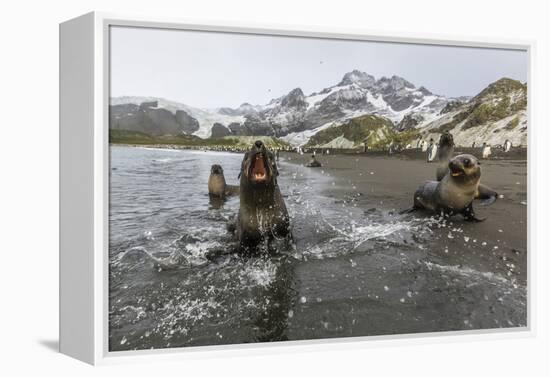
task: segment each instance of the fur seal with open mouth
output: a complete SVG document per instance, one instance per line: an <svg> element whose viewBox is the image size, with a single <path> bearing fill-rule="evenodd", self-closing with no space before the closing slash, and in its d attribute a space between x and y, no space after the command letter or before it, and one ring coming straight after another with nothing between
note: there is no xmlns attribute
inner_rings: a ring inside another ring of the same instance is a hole
<svg viewBox="0 0 550 377"><path fill-rule="evenodd" d="M275 238L286 238L291 237L289 216L277 182L278 170L273 154L268 150L262 141L258 140L254 143L249 151L245 153L241 166L240 179L240 205L235 227L235 231L241 248L250 251L265 241L269 242Z"/></svg>
<svg viewBox="0 0 550 377"><path fill-rule="evenodd" d="M464 154L455 157L449 161L447 172L441 181L428 181L418 188L414 195L414 203L413 208L405 212L424 209L448 215L462 214L468 221L481 221L486 220L477 218L474 213L473 204L474 199L481 199L484 205L492 204L497 199L498 195L495 191L480 183L481 171L480 164L477 158L472 155Z"/></svg>
<svg viewBox="0 0 550 377"><path fill-rule="evenodd" d="M227 185L225 179L222 166L217 164L211 165L211 173L208 182L208 189L210 197L224 198L228 196L239 195L239 187L232 185Z"/></svg>
<svg viewBox="0 0 550 377"><path fill-rule="evenodd" d="M451 159L454 152L454 140L452 135L448 130L441 135L439 142L438 155L439 165L436 170L436 177L437 181L441 181L447 173L449 169L448 164Z"/></svg>

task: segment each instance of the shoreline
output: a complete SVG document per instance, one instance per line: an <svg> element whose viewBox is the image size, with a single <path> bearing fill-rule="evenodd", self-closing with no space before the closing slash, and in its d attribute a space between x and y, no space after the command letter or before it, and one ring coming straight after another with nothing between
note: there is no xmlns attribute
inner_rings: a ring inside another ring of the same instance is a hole
<svg viewBox="0 0 550 377"><path fill-rule="evenodd" d="M496 190L502 197L490 206L481 206L474 201L477 216L488 219L480 223L467 222L460 216L454 216L447 220L445 226L434 227L430 253L452 265L467 266L474 270L499 274L512 279L522 286L526 286L527 261L527 161L521 160L483 160L482 171L482 182ZM435 180L436 163L428 163L419 159L401 159L390 156L373 156L359 154L355 155L318 155L316 159L324 165L320 168L303 168L316 170L334 182L322 189L323 195L334 201L354 197L354 206L364 211L365 215L374 209L386 211L398 219L435 217L431 214L419 211L409 215L398 215L399 211L412 207L414 191L426 180ZM288 163L304 166L309 160L310 156L291 153L281 153L281 160Z"/></svg>
<svg viewBox="0 0 550 377"><path fill-rule="evenodd" d="M303 155L308 157L314 151L319 156L343 155L348 156L360 156L417 160L426 160L426 153L416 148L407 149L391 154L384 150L370 150L366 152L359 149L310 148L306 148ZM192 146L176 144L137 144L115 143L110 142L109 147L115 146L139 148L147 148L173 150L208 151L217 152L244 153L248 148L232 148L228 147L212 148L207 148L203 146ZM493 148L491 156L487 158L483 158L483 160L527 160L527 147L514 147L508 152ZM461 147L456 146L455 149L455 155L462 154L471 154L482 160L481 148ZM293 155L300 156L297 152L281 150L281 153L285 153ZM327 149L330 152L326 154Z"/></svg>

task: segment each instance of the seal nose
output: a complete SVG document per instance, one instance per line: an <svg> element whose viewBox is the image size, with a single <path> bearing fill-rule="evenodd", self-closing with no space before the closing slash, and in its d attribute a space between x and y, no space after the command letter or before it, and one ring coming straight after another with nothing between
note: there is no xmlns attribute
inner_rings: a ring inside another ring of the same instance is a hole
<svg viewBox="0 0 550 377"><path fill-rule="evenodd" d="M255 144L257 148L261 148L263 145L262 141L261 140L257 140L255 143Z"/></svg>

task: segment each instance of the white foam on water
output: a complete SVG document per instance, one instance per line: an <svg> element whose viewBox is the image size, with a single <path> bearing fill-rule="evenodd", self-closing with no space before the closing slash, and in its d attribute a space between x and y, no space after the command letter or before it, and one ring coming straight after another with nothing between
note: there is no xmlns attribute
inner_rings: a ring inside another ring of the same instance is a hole
<svg viewBox="0 0 550 377"><path fill-rule="evenodd" d="M167 163L175 160L171 158L162 158L160 159L155 159L152 161L159 163Z"/></svg>
<svg viewBox="0 0 550 377"><path fill-rule="evenodd" d="M158 148L152 147L136 147L136 148L144 150L152 151L169 152L174 152L178 153L182 152L181 150L177 149L166 148L162 148L156 147Z"/></svg>
<svg viewBox="0 0 550 377"><path fill-rule="evenodd" d="M193 299L190 298L184 293L169 301L161 308L157 309L159 313L166 314L158 316L159 321L156 327L156 332L163 334L164 337L169 338L179 334L186 335L192 326L197 322L214 317L221 305L212 298L201 299L197 298Z"/></svg>
<svg viewBox="0 0 550 377"><path fill-rule="evenodd" d="M252 262L245 265L244 269L240 271L239 276L240 283L244 286L256 286L265 287L270 285L275 279L277 271L277 265L270 260L266 259Z"/></svg>
<svg viewBox="0 0 550 377"><path fill-rule="evenodd" d="M495 283L508 284L512 284L509 280L499 275L492 272L484 272L475 270L469 267L461 267L457 265L442 265L428 261L423 262L429 270L437 269L442 272L450 273L464 277L469 279L482 280L487 280Z"/></svg>
<svg viewBox="0 0 550 377"><path fill-rule="evenodd" d="M196 155L223 156L230 156L234 157L238 159L242 158L243 153L241 152L231 152L221 151L201 150L186 150L185 153L190 154Z"/></svg>
<svg viewBox="0 0 550 377"><path fill-rule="evenodd" d="M140 246L136 247L133 247L117 255L117 262L123 264L131 264L133 265L145 262L146 261L155 261L157 260L146 248Z"/></svg>
<svg viewBox="0 0 550 377"><path fill-rule="evenodd" d="M138 321L146 317L146 312L144 308L140 306L141 307L136 307L131 305L127 305L119 309L120 311L125 312L129 312L131 313L135 316L134 321Z"/></svg>
<svg viewBox="0 0 550 377"><path fill-rule="evenodd" d="M356 226L353 231L347 234L350 240L356 244L360 244L369 240L378 238L387 237L395 233L402 232L402 231L411 232L417 229L418 225L413 224L410 222L393 222L395 223L383 224L373 224L361 226Z"/></svg>
<svg viewBox="0 0 550 377"><path fill-rule="evenodd" d="M215 241L205 241L203 242L198 242L192 243L185 245L185 257L189 263L194 265L207 263L206 255L213 248L222 246L219 242Z"/></svg>

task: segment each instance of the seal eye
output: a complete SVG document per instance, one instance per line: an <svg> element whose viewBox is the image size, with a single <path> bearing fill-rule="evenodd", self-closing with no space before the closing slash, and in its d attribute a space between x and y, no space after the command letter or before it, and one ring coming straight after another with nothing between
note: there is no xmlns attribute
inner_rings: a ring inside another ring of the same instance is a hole
<svg viewBox="0 0 550 377"><path fill-rule="evenodd" d="M470 159L469 158L465 158L463 161L464 166L466 167L470 167L472 164Z"/></svg>
<svg viewBox="0 0 550 377"><path fill-rule="evenodd" d="M255 143L255 144L257 148L261 148L263 144L261 140L257 140Z"/></svg>

